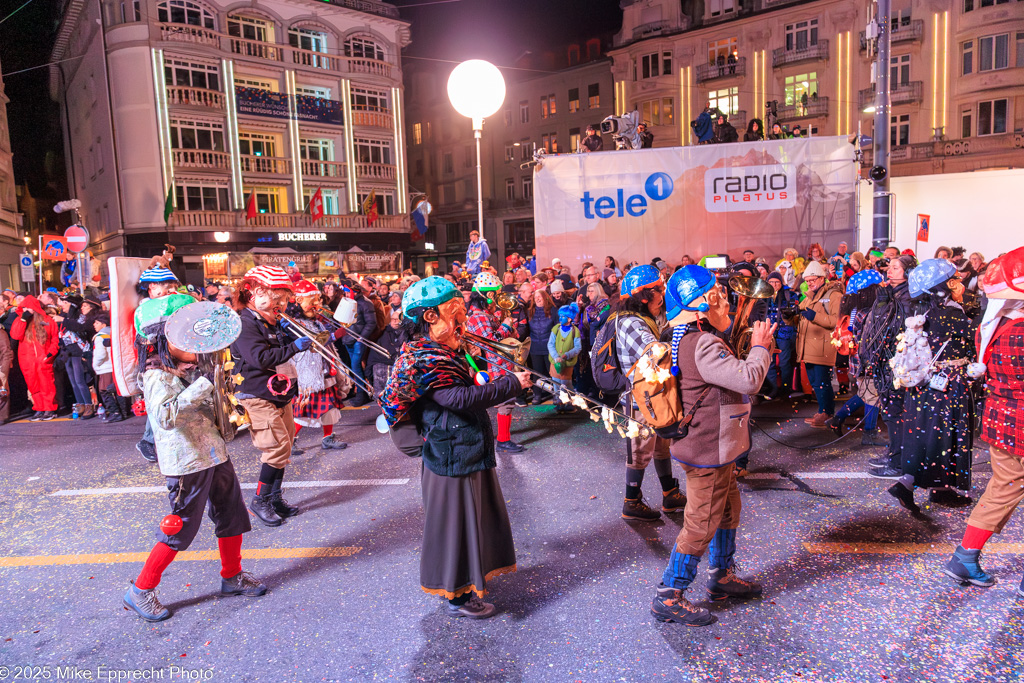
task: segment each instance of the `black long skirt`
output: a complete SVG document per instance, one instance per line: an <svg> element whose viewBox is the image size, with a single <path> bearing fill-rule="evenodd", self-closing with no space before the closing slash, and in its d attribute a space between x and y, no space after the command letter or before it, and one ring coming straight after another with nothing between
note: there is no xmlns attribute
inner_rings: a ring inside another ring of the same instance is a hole
<svg viewBox="0 0 1024 683"><path fill-rule="evenodd" d="M452 599L472 591L482 598L486 592L486 584L492 577L516 571L515 551L508 515L496 473L493 468L458 477L439 476L424 467L422 471L422 490L425 515L423 544L421 556L421 587L426 592Z"/></svg>
<svg viewBox="0 0 1024 683"><path fill-rule="evenodd" d="M902 422L902 473L914 476L914 486L921 488L929 488L949 486L966 491L970 489L973 441L973 403L969 391L969 382L961 367L948 372L949 382L945 393L926 386L907 390Z"/></svg>

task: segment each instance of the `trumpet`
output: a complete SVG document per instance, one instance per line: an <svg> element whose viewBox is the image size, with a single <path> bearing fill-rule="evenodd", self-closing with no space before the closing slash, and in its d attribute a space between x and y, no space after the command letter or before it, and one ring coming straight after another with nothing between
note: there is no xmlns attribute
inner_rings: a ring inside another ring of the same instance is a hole
<svg viewBox="0 0 1024 683"><path fill-rule="evenodd" d="M752 327L749 322L750 315L757 300L772 298L775 294L773 287L764 280L758 277L746 276L734 276L727 281L731 290L737 293L738 297L737 306L730 339L738 358L746 359L749 353L751 345Z"/></svg>
<svg viewBox="0 0 1024 683"><path fill-rule="evenodd" d="M389 351L383 347L351 331L344 325L318 311L317 314L317 320L323 324L334 330L340 329L344 329L346 335L350 336L375 352L385 357L386 359L391 360L391 355Z"/></svg>
<svg viewBox="0 0 1024 683"><path fill-rule="evenodd" d="M310 349L322 357L337 372L344 372L360 390L364 391L370 396L376 398L373 388L367 381L359 377L339 360L330 349L318 340L316 335L309 333L296 319L278 310L277 314L280 319L288 324L286 330L296 337L305 337L311 341Z"/></svg>
<svg viewBox="0 0 1024 683"><path fill-rule="evenodd" d="M637 436L646 438L653 433L649 426L624 413L620 412L568 388L554 384L546 377L522 364L526 361L522 356L524 345L528 353L529 347L513 339L506 339L499 342L470 333L463 333L463 339L474 345L491 352L520 370L529 373L537 378L533 384L553 394L567 393L571 404L581 408L587 412L593 421L603 421L609 434L616 429L623 438ZM614 421L616 417L621 419L626 428Z"/></svg>

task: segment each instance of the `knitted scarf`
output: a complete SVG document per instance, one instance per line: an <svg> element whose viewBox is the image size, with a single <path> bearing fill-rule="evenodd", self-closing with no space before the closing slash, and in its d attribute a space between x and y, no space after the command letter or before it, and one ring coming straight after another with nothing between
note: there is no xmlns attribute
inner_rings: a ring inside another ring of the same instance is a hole
<svg viewBox="0 0 1024 683"><path fill-rule="evenodd" d="M432 389L454 386L472 386L474 382L470 369L460 353L423 338L404 343L400 357L396 361L380 399L384 415L390 427L407 418L414 403Z"/></svg>

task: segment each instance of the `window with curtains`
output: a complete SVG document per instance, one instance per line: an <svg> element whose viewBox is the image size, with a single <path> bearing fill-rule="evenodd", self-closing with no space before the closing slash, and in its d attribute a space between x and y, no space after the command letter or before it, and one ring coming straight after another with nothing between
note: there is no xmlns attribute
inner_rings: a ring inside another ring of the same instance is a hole
<svg viewBox="0 0 1024 683"><path fill-rule="evenodd" d="M910 64L911 56L907 53L906 55L890 56L890 87L894 88L899 86L908 84L910 81Z"/></svg>
<svg viewBox="0 0 1024 683"><path fill-rule="evenodd" d="M506 178L505 183L505 194L506 200L510 201L515 199L515 182L514 178Z"/></svg>
<svg viewBox="0 0 1024 683"><path fill-rule="evenodd" d="M1003 69L1009 67L1009 33L979 38L978 72Z"/></svg>
<svg viewBox="0 0 1024 683"><path fill-rule="evenodd" d="M346 40L344 44L344 56L385 61L385 53L383 48L375 41L371 38L364 36L356 36Z"/></svg>
<svg viewBox="0 0 1024 683"><path fill-rule="evenodd" d="M175 184L176 209L190 211L231 211L232 207L229 201L229 189L226 182L208 181L182 181Z"/></svg>
<svg viewBox="0 0 1024 683"><path fill-rule="evenodd" d="M979 102L978 108L977 131L978 136L1002 134L1007 132L1008 114L1008 99L998 99Z"/></svg>

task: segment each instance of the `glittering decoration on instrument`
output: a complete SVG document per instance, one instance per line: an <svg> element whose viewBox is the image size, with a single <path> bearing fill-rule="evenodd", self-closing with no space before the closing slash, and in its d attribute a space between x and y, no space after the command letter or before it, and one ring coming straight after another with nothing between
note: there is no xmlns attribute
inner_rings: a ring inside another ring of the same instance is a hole
<svg viewBox="0 0 1024 683"><path fill-rule="evenodd" d="M567 392L563 389L559 390L558 398L561 403L573 403L573 397Z"/></svg>
<svg viewBox="0 0 1024 683"><path fill-rule="evenodd" d="M268 391L275 396L283 396L289 393L292 383L291 378L286 375L279 373L277 373L268 379L267 384ZM283 384L284 385L283 389L278 388Z"/></svg>
<svg viewBox="0 0 1024 683"><path fill-rule="evenodd" d="M172 345L186 352L199 354L215 352L227 348L237 339L241 332L241 319L229 306L215 302L203 301L189 304L177 310L167 321L165 328L165 334Z"/></svg>
<svg viewBox="0 0 1024 683"><path fill-rule="evenodd" d="M173 514L167 514L161 521L159 527L162 533L168 536L172 536L180 532L183 527L183 521L180 516Z"/></svg>

